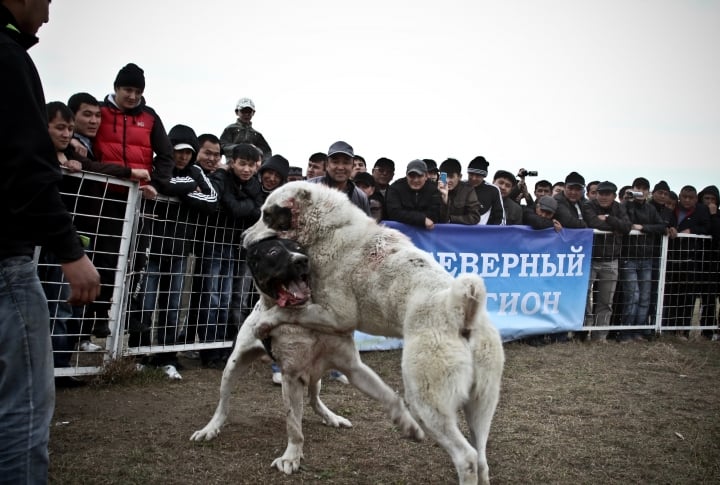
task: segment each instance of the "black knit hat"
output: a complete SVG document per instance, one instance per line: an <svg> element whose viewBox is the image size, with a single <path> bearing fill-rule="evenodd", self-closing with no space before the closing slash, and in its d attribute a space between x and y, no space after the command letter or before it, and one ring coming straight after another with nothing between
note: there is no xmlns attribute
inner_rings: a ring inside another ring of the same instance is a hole
<svg viewBox="0 0 720 485"><path fill-rule="evenodd" d="M469 163L467 171L470 174L476 174L485 177L488 175L488 171L489 163L483 156L477 156Z"/></svg>
<svg viewBox="0 0 720 485"><path fill-rule="evenodd" d="M119 71L114 82L114 88L123 87L132 87L144 90L145 86L145 82L144 71L134 63L129 63Z"/></svg>
<svg viewBox="0 0 720 485"><path fill-rule="evenodd" d="M289 169L289 163L287 159L280 155L273 155L267 160L262 164L258 172L261 174L266 170L271 169L277 172L281 177L283 181L287 180Z"/></svg>

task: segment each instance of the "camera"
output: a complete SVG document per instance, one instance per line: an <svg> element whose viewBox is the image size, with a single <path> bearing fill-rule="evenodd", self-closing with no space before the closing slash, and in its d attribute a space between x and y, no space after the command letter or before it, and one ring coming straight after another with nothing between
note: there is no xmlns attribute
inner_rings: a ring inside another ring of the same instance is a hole
<svg viewBox="0 0 720 485"><path fill-rule="evenodd" d="M644 193L640 191L633 191L629 190L625 192L625 197L630 200L635 199L644 199Z"/></svg>
<svg viewBox="0 0 720 485"><path fill-rule="evenodd" d="M523 178L527 176L538 176L538 172L536 171L521 170L518 175L521 178Z"/></svg>

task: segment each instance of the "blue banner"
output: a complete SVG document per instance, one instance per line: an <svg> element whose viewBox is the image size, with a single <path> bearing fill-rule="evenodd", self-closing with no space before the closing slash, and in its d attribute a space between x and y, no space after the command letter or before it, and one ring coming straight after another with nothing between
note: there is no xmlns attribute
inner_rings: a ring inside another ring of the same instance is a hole
<svg viewBox="0 0 720 485"><path fill-rule="evenodd" d="M554 229L536 230L526 226L504 226L439 224L432 230L426 230L386 220L385 225L399 230L411 238L415 245L431 254L450 274L473 273L483 277L488 292L487 311L505 341L518 339L526 336L580 329L583 325L590 271L593 237L592 229L564 229L558 233Z"/></svg>

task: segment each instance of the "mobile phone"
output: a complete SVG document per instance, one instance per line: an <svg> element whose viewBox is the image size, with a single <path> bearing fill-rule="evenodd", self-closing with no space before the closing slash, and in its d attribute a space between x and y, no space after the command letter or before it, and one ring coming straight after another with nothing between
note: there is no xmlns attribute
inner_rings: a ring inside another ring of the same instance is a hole
<svg viewBox="0 0 720 485"><path fill-rule="evenodd" d="M444 184L446 185L447 183L447 173L445 172L439 172L439 181Z"/></svg>

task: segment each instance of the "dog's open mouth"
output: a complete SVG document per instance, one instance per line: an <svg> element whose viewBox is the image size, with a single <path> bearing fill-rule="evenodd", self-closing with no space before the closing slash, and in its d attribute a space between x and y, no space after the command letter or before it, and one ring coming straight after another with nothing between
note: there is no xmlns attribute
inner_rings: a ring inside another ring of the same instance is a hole
<svg viewBox="0 0 720 485"><path fill-rule="evenodd" d="M302 274L296 279L287 282L277 281L276 286L276 291L277 297L276 302L279 307L297 306L305 303L311 298L311 290L309 284L309 280L307 274Z"/></svg>

